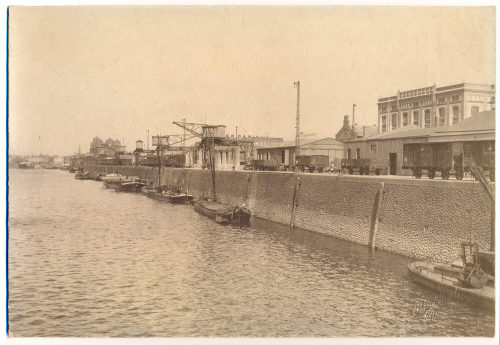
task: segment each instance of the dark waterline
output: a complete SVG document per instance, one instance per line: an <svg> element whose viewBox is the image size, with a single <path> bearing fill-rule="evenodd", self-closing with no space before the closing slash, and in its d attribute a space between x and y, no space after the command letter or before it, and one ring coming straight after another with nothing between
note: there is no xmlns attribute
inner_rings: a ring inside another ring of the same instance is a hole
<svg viewBox="0 0 500 345"><path fill-rule="evenodd" d="M190 206L164 204L137 194L118 193L104 188L99 182L74 180L73 174L55 170L13 170L9 170L9 244L8 258L9 308L9 331L12 336L115 336L119 337L168 336L335 337L358 336L494 336L494 314L451 301L437 303L440 296L409 281L406 271L409 258L381 251L372 252L367 247L305 231L294 230L261 220L248 229L221 226L198 214Z"/></svg>

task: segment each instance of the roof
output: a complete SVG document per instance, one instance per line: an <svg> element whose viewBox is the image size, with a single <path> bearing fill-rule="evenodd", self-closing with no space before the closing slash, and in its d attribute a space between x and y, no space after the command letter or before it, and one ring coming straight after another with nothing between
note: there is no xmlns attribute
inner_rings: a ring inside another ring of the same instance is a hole
<svg viewBox="0 0 500 345"><path fill-rule="evenodd" d="M354 142L378 140L400 139L407 138L421 138L456 135L461 135L477 133L488 133L495 132L495 111L484 111L461 121L454 125L444 127L424 128L409 126L388 132L372 135L368 137L352 139L345 142Z"/></svg>
<svg viewBox="0 0 500 345"><path fill-rule="evenodd" d="M463 120L452 126L436 128L435 131L435 135L442 133L451 134L451 132L460 132L483 131L495 131L495 111L485 111Z"/></svg>
<svg viewBox="0 0 500 345"><path fill-rule="evenodd" d="M328 137L320 139L301 139L300 142L301 149L305 146L316 144L319 144L324 141L328 141L333 145L340 145L342 146L343 144L332 138ZM271 149L284 148L295 147L295 141L286 141L277 145L262 147L257 148L260 150L263 149Z"/></svg>

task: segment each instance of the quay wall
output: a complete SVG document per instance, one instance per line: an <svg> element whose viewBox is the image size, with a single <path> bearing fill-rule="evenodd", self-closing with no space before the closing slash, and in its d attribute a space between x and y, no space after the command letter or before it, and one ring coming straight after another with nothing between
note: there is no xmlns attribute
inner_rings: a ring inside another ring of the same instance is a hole
<svg viewBox="0 0 500 345"><path fill-rule="evenodd" d="M491 202L478 182L464 182L417 180L404 179L347 177L324 174L302 174L244 171L216 171L217 199L222 202L246 204L255 217L295 227L328 235L415 258L450 262L457 260L461 242L466 241L477 242L482 250L489 250L493 217ZM211 195L212 187L211 172L207 170L166 168L162 170L161 184L170 185L187 190L196 198ZM125 175L151 179L158 185L158 169L145 167L103 166L88 166L88 170L106 173L116 172Z"/></svg>

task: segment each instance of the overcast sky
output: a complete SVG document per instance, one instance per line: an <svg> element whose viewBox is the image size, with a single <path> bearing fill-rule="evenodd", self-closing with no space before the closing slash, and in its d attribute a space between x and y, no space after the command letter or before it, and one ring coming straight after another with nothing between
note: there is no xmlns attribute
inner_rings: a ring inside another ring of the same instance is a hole
<svg viewBox="0 0 500 345"><path fill-rule="evenodd" d="M119 7L26 8L11 7L9 13L9 136L10 154L69 154L77 152L79 144L86 153L93 137L124 139L128 149L133 149L137 139L146 140L146 129L152 134L174 134L182 131L171 123L186 118L188 122L202 122L226 125L228 134L234 134L237 125L239 134L278 136L288 140L295 136L296 91L293 81L301 80L301 128L304 133L316 133L318 137L334 137L342 125L343 115L351 113L353 103L357 103L356 122L367 126L377 122L377 98L435 84L439 86L463 82L495 84L495 8L469 8L285 7L277 8L235 7L227 8Z"/></svg>

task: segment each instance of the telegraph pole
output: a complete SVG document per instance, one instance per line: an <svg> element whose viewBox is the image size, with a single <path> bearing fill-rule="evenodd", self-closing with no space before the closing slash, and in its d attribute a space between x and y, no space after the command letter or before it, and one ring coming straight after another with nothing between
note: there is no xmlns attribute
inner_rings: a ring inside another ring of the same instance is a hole
<svg viewBox="0 0 500 345"><path fill-rule="evenodd" d="M185 148L186 134L186 119L184 118L182 119L183 127L183 137L182 146L183 150Z"/></svg>
<svg viewBox="0 0 500 345"><path fill-rule="evenodd" d="M300 102L300 81L297 81L293 83L297 90L297 97L296 118L296 138L295 142L296 146L296 153L295 157L296 157L301 154L300 153Z"/></svg>

